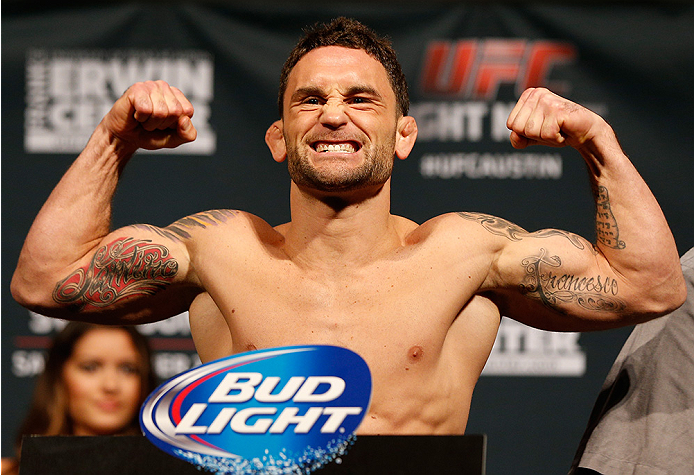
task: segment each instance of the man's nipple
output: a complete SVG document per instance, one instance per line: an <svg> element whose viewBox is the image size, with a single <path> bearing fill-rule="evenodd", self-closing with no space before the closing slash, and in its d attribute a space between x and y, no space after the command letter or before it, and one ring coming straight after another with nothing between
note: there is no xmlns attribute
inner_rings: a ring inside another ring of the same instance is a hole
<svg viewBox="0 0 694 475"><path fill-rule="evenodd" d="M418 345L415 345L408 350L408 357L409 361L414 362L418 362L423 357L423 353L424 351L422 347Z"/></svg>
<svg viewBox="0 0 694 475"><path fill-rule="evenodd" d="M415 345L408 350L407 355L407 365L405 366L405 370L408 371L411 364L416 364L422 360L424 351L422 347L418 345Z"/></svg>

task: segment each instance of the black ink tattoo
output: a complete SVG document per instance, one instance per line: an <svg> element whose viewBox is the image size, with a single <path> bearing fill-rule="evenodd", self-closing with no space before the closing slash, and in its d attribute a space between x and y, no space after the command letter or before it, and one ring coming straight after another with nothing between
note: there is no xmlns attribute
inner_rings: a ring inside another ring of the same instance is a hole
<svg viewBox="0 0 694 475"><path fill-rule="evenodd" d="M569 274L556 274L551 270L561 268L561 259L557 256L546 256L547 252L545 249L540 249L540 255L527 257L520 262L527 274L520 286L521 292L531 297L539 299L545 306L561 311L561 304L574 303L585 309L593 311L620 312L626 308L625 303L617 297L619 291L617 281L606 276L588 277L579 277Z"/></svg>
<svg viewBox="0 0 694 475"><path fill-rule="evenodd" d="M504 237L512 241L520 241L523 236L527 236L529 233L519 226L501 218L481 213L458 212L457 214L461 217L468 220L476 221L484 227L489 232L496 235Z"/></svg>
<svg viewBox="0 0 694 475"><path fill-rule="evenodd" d="M152 231L163 237L179 242L184 239L190 239L191 236L189 231L194 228L205 228L218 225L237 215L237 211L231 210L212 210L195 214L181 219L164 228L143 224L134 225L134 227Z"/></svg>
<svg viewBox="0 0 694 475"><path fill-rule="evenodd" d="M556 236L565 237L572 245L581 250L588 248L593 251L592 247L586 240L575 234L565 231L554 229L546 229L531 233L517 225L501 218L481 213L458 212L457 214L464 219L476 221L482 225L487 231L493 234L504 237L512 241L519 241L526 237L545 238Z"/></svg>
<svg viewBox="0 0 694 475"><path fill-rule="evenodd" d="M53 298L56 303L74 305L78 310L88 306L97 307L105 307L127 298L146 295L152 295L168 286L178 272L178 263L170 254L167 248L147 241L130 238L119 238L111 243L99 248L88 266L78 269L65 279L58 283L53 293Z"/></svg>
<svg viewBox="0 0 694 475"><path fill-rule="evenodd" d="M598 186L595 191L596 211L596 230L597 240L606 246L615 249L624 249L626 246L625 242L619 239L619 229L615 218L612 212L607 188L603 186Z"/></svg>

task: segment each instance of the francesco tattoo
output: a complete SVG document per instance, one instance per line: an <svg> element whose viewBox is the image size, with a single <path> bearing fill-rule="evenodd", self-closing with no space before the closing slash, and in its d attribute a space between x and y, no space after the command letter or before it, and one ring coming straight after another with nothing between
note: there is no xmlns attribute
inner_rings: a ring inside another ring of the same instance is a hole
<svg viewBox="0 0 694 475"><path fill-rule="evenodd" d="M546 249L540 249L540 255L526 257L521 263L525 270L525 277L520 285L521 292L531 297L538 299L545 305L559 311L562 304L575 304L587 310L617 312L625 309L626 305L618 296L619 290L617 281L606 276L580 277L560 272L561 266L561 259L557 256L547 256Z"/></svg>
<svg viewBox="0 0 694 475"><path fill-rule="evenodd" d="M129 237L116 240L98 249L89 265L78 269L66 278L58 283L53 293L53 298L56 303L73 305L81 309L88 306L95 307L104 307L130 297L154 294L169 285L178 271L178 263L170 254L167 247L145 240L139 240Z"/></svg>

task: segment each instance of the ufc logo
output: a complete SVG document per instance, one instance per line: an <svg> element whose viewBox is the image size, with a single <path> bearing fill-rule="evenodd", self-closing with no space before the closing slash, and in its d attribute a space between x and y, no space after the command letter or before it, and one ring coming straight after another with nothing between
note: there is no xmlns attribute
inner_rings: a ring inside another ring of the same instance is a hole
<svg viewBox="0 0 694 475"><path fill-rule="evenodd" d="M421 81L422 93L429 94L487 100L495 98L501 85L506 84L515 85L515 91L518 96L525 88L542 86L561 94L568 94L568 84L557 81L550 81L549 77L555 64L572 64L578 55L573 44L540 40L531 42L523 39L470 39L455 41L435 41L430 43L427 49Z"/></svg>

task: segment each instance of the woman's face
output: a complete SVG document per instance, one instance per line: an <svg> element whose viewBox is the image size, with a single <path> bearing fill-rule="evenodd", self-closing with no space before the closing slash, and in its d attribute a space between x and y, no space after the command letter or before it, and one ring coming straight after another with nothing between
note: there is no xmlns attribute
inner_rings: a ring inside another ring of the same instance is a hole
<svg viewBox="0 0 694 475"><path fill-rule="evenodd" d="M117 433L126 427L138 411L141 387L140 374L142 367L139 354L127 332L117 328L98 328L87 332L77 342L70 358L66 361L63 371L63 379L67 394L69 416L73 423L74 435L107 435Z"/></svg>

